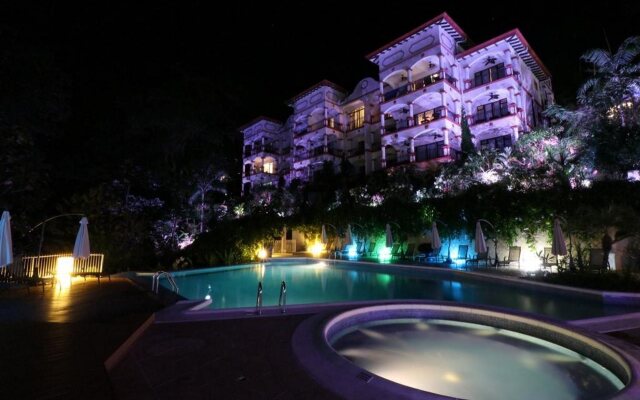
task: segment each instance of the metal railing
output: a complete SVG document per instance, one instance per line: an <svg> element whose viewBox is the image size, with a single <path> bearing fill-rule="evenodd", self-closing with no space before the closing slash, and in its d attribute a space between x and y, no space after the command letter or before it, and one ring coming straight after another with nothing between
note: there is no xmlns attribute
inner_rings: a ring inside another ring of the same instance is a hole
<svg viewBox="0 0 640 400"><path fill-rule="evenodd" d="M60 254L22 257L22 266L19 267L14 264L9 271L15 276L29 278L33 277L48 278L56 276L57 262L58 258L63 257L72 257L72 253ZM73 267L71 275L93 274L101 274L103 270L104 254L91 254L87 259L74 258Z"/></svg>
<svg viewBox="0 0 640 400"><path fill-rule="evenodd" d="M280 293L279 297L278 306L280 307L281 313L285 313L286 311L286 307L287 287L285 281L282 281L280 289Z"/></svg>
<svg viewBox="0 0 640 400"><path fill-rule="evenodd" d="M261 315L263 303L263 290L262 283L261 280L258 284L256 299L256 313L257 315Z"/></svg>
<svg viewBox="0 0 640 400"><path fill-rule="evenodd" d="M152 284L152 291L158 295L160 284L160 279L164 276L166 277L172 289L175 293L179 293L179 289L173 277L169 272L163 271L158 271L153 275Z"/></svg>

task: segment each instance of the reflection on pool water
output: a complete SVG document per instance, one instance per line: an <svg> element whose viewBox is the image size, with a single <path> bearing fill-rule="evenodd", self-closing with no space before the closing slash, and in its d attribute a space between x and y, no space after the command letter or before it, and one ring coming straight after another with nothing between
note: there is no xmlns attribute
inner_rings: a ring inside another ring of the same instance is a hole
<svg viewBox="0 0 640 400"><path fill-rule="evenodd" d="M599 364L573 351L544 340L512 331L470 323L438 319L404 318L369 322L348 328L331 337L331 345L338 353L364 369L382 377L413 388L449 396L475 400L522 399L597 399L606 398L622 389L624 385L615 375Z"/></svg>
<svg viewBox="0 0 640 400"><path fill-rule="evenodd" d="M281 281L287 281L287 304L301 304L392 299L420 299L452 301L505 307L542 314L563 319L576 319L638 311L632 307L606 306L598 301L555 294L469 278L464 278L447 270L433 271L419 268L407 269L384 265L372 265L353 263L337 263L303 259L283 261L271 261L267 263L180 272L174 274L181 295L189 299L204 299L208 294L213 302L212 308L255 307L257 283L261 280L264 290L263 305L277 305ZM161 284L167 285L166 279Z"/></svg>

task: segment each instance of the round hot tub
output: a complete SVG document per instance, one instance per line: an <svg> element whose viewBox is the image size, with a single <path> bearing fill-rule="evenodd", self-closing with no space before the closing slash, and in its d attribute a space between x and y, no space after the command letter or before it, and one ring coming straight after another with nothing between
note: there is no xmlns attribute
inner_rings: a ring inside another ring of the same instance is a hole
<svg viewBox="0 0 640 400"><path fill-rule="evenodd" d="M482 400L517 399L640 399L637 378L640 365L636 347L600 335L576 329L568 325L527 315L510 313L495 309L445 304L413 303L409 304L385 304L354 309L339 314L318 316L302 323L294 336L294 349L301 363L322 384L344 398L445 399L456 398Z"/></svg>

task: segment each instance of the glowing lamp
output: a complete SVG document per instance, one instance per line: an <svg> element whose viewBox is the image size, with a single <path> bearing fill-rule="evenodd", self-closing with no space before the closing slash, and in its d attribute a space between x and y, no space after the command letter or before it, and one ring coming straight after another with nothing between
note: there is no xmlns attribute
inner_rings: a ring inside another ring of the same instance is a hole
<svg viewBox="0 0 640 400"><path fill-rule="evenodd" d="M267 258L268 254L265 248L260 248L257 253L258 258L259 258L263 260Z"/></svg>
<svg viewBox="0 0 640 400"><path fill-rule="evenodd" d="M56 278L60 285L66 287L70 286L71 282L71 275L73 270L74 258L72 257L58 257L56 261Z"/></svg>
<svg viewBox="0 0 640 400"><path fill-rule="evenodd" d="M351 258L356 258L357 256L357 250L356 245L350 245L349 248L348 253L348 257Z"/></svg>
<svg viewBox="0 0 640 400"><path fill-rule="evenodd" d="M313 257L319 257L322 253L324 249L324 245L318 242L315 242L310 248L311 253Z"/></svg>
<svg viewBox="0 0 640 400"><path fill-rule="evenodd" d="M389 262L391 258L391 248L389 247L383 247L380 251L378 255L379 262Z"/></svg>

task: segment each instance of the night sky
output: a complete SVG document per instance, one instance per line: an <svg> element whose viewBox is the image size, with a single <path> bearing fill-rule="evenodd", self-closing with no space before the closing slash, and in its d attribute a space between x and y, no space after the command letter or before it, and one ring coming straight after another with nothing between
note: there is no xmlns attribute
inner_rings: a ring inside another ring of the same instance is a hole
<svg viewBox="0 0 640 400"><path fill-rule="evenodd" d="M519 28L551 71L558 100L563 103L571 100L583 74L577 57L587 49L607 46L604 33L614 48L626 37L639 33L640 6L634 1L605 2L599 7L585 5L563 9L536 2L478 2L474 5L455 1L443 9L440 2L406 2L390 5L385 10L371 2L359 3L336 2L249 4L245 2L179 1L125 2L93 1L71 5L53 1L36 3L14 2L1 13L1 23L15 32L26 46L43 46L53 49L58 63L72 76L75 106L109 114L115 105L138 95L158 90L182 90L171 83L187 78L215 90L230 92L237 103L230 110L239 123L260 114L283 118L289 113L284 101L324 77L350 89L362 78L376 73L374 66L364 59L364 55L446 10L476 44L515 27Z"/></svg>

